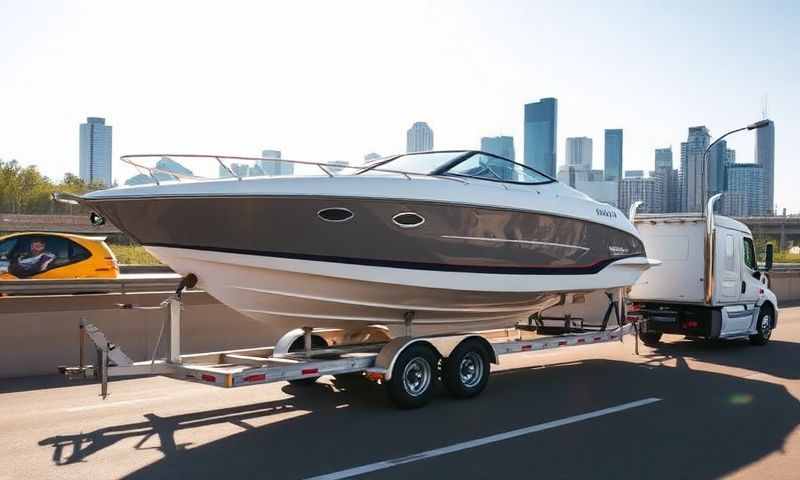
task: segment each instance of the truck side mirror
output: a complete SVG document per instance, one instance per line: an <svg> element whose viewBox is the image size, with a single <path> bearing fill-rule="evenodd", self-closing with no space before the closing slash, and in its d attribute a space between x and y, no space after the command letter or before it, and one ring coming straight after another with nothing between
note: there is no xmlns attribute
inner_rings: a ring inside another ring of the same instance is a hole
<svg viewBox="0 0 800 480"><path fill-rule="evenodd" d="M773 246L771 243L767 243L765 249L765 271L771 271L773 264Z"/></svg>

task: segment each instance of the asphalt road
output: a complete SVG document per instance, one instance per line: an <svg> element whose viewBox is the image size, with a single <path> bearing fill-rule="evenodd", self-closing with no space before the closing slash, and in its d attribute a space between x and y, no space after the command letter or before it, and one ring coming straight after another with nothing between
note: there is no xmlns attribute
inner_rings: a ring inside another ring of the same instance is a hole
<svg viewBox="0 0 800 480"><path fill-rule="evenodd" d="M96 384L66 385L61 379L44 377L0 382L0 479L201 478L346 478L363 471L357 478L397 479L420 478L615 478L800 478L800 309L784 309L772 341L766 347L754 347L745 342L706 344L670 337L658 350L641 346L641 356L634 356L632 341L504 357L485 392L475 400L457 401L442 394L424 409L408 411L393 410L381 387L365 381L341 386L328 377L314 387L301 388L282 383L226 390L159 377L114 381L109 400L100 400Z"/></svg>

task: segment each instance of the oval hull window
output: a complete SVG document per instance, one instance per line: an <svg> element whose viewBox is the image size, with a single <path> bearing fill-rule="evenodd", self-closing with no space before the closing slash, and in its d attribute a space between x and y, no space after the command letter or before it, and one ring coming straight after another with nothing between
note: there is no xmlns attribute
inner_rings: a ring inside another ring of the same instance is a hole
<svg viewBox="0 0 800 480"><path fill-rule="evenodd" d="M396 215L392 218L393 222L397 225L403 228L412 228L420 226L425 222L424 218L418 214L413 212L404 212Z"/></svg>
<svg viewBox="0 0 800 480"><path fill-rule="evenodd" d="M330 222L344 222L349 220L353 218L354 214L348 209L339 207L333 208L328 208L321 210L317 213L318 217L325 221Z"/></svg>

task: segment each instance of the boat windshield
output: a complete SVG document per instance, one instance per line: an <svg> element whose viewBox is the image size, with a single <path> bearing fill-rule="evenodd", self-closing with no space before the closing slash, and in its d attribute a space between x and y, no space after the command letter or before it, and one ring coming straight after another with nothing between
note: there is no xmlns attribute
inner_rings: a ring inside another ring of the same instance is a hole
<svg viewBox="0 0 800 480"><path fill-rule="evenodd" d="M505 183L538 184L554 182L553 179L529 167L495 155L473 151L448 151L446 152L431 152L407 154L370 165L355 174L367 174L371 175L390 174L394 172L404 172L412 174L433 175L445 175L474 178Z"/></svg>
<svg viewBox="0 0 800 480"><path fill-rule="evenodd" d="M447 152L435 152L417 153L402 155L386 161L373 163L359 173L379 174L388 172L381 172L381 170L386 170L426 175L433 174L449 164L459 157L463 156L469 152L463 151L449 151ZM375 171L371 171L374 167Z"/></svg>
<svg viewBox="0 0 800 480"><path fill-rule="evenodd" d="M508 183L537 184L550 183L555 180L543 174L534 169L501 157L479 152L475 152L439 174L476 178L486 180Z"/></svg>

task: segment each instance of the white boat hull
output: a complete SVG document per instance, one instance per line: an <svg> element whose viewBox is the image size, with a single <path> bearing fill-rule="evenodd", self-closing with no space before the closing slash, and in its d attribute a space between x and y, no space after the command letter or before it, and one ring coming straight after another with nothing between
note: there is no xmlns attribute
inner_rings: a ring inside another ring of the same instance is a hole
<svg viewBox="0 0 800 480"><path fill-rule="evenodd" d="M223 303L251 318L287 330L300 327L355 329L371 324L402 325L409 317L416 332L424 333L509 327L558 302L562 294L612 289L631 285L652 262L643 257L625 258L611 264L596 273L577 275L519 275L432 271L358 265L189 249L151 246L146 249L181 275L193 273L199 278L199 286Z"/></svg>

